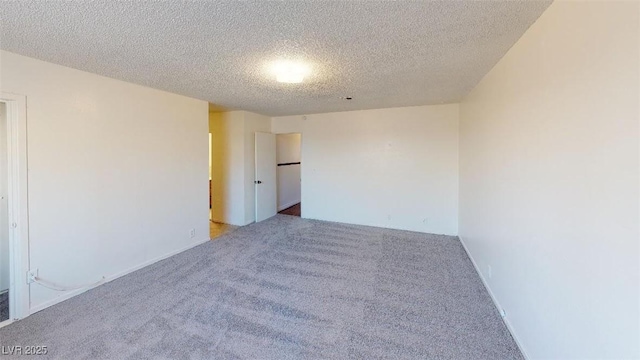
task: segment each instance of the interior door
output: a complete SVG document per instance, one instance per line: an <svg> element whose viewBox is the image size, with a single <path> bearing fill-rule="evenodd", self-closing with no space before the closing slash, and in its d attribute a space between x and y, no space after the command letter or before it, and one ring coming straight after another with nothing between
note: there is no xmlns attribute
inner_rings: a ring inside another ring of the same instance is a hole
<svg viewBox="0 0 640 360"><path fill-rule="evenodd" d="M255 217L257 223L273 216L277 213L277 205L276 160L276 139L275 134L268 133L256 132L255 137L255 198L256 202L255 206L256 212Z"/></svg>
<svg viewBox="0 0 640 360"><path fill-rule="evenodd" d="M8 290L10 285L10 267L9 222L8 195L8 181L9 177L8 170L8 160L9 156L8 149L8 132L6 111L6 107L5 103L0 102L0 295ZM7 319L0 318L0 322Z"/></svg>

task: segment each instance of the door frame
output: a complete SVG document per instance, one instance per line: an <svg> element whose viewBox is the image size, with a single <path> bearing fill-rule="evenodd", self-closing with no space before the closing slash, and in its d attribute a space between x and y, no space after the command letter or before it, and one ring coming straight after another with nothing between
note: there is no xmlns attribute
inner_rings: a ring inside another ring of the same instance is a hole
<svg viewBox="0 0 640 360"><path fill-rule="evenodd" d="M29 241L27 171L27 109L25 96L0 91L0 102L5 103L7 115L8 176L8 199L10 266L10 280L9 293L10 315L9 320L0 323L0 327L6 326L12 322L23 318L29 315L29 286L26 281L26 275L29 269Z"/></svg>

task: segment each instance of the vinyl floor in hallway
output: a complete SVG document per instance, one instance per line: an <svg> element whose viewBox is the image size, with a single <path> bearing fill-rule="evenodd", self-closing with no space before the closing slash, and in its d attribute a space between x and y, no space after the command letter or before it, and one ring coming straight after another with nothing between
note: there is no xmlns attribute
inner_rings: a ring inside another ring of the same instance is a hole
<svg viewBox="0 0 640 360"><path fill-rule="evenodd" d="M301 215L301 203L297 203L299 204L294 205L279 212L279 214L295 216L300 217Z"/></svg>
<svg viewBox="0 0 640 360"><path fill-rule="evenodd" d="M210 238L213 240L223 235L232 231L236 230L240 226L237 226L210 221Z"/></svg>

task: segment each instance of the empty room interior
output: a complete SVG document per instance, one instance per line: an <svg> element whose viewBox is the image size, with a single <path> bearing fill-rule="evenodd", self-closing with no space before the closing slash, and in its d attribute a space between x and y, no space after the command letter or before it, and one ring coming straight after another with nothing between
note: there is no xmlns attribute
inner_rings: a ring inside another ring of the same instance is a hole
<svg viewBox="0 0 640 360"><path fill-rule="evenodd" d="M0 359L30 357L71 359L640 359L640 2L636 1L264 1L232 2L192 1L20 1L0 2Z"/></svg>

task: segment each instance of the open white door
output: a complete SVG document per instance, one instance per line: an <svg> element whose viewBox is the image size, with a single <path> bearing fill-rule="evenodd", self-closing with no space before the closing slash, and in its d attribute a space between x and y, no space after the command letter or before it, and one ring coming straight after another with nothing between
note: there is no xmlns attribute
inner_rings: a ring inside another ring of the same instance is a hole
<svg viewBox="0 0 640 360"><path fill-rule="evenodd" d="M276 139L275 134L256 132L255 135L255 191L256 207L255 221L259 222L274 216L277 212L277 205L276 160Z"/></svg>
<svg viewBox="0 0 640 360"><path fill-rule="evenodd" d="M8 144L8 127L6 107L5 102L0 102L0 323L10 319L10 315L12 304L10 288L11 273L10 256L11 251L8 198L9 193L8 188L9 179L8 168L9 151Z"/></svg>
<svg viewBox="0 0 640 360"><path fill-rule="evenodd" d="M26 97L24 96L0 92L0 101L5 105L1 121L4 131L1 131L3 139L0 146L6 147L8 151L4 152L5 162L0 163L4 170L0 172L4 178L2 187L7 187L3 190L6 209L2 211L3 223L0 227L4 233L2 237L6 238L8 229L8 250L6 241L0 250L0 255L5 255L3 265L5 276L7 271L6 256L8 251L9 291L8 295L9 305L9 319L0 323L0 327L6 326L14 320L24 318L30 314L29 303L29 286L26 282L24 277L29 269L29 260L27 192L26 119ZM6 286L6 276L4 281Z"/></svg>

